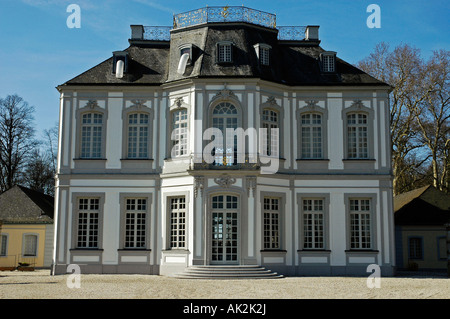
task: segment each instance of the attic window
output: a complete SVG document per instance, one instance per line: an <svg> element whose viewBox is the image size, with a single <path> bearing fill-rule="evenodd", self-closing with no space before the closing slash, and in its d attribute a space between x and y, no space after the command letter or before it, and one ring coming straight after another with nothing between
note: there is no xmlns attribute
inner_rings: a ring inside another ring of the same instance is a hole
<svg viewBox="0 0 450 319"><path fill-rule="evenodd" d="M192 59L192 44L185 44L179 47L180 51L180 57L184 55L182 54L188 54L189 56L189 58L187 62L187 65L191 65Z"/></svg>
<svg viewBox="0 0 450 319"><path fill-rule="evenodd" d="M259 43L254 46L257 56L261 65L268 66L270 65L270 56L271 48L273 48L269 45L261 43Z"/></svg>
<svg viewBox="0 0 450 319"><path fill-rule="evenodd" d="M128 70L128 52L124 51L114 51L113 54L113 60L112 73L115 74L116 74L117 62L119 61L123 61L123 73L126 73Z"/></svg>
<svg viewBox="0 0 450 319"><path fill-rule="evenodd" d="M220 63L232 63L233 61L233 44L228 41L225 41L217 43L217 62Z"/></svg>
<svg viewBox="0 0 450 319"><path fill-rule="evenodd" d="M328 52L322 52L320 56L322 71L325 72L335 72L335 68L336 52L330 52L332 51Z"/></svg>

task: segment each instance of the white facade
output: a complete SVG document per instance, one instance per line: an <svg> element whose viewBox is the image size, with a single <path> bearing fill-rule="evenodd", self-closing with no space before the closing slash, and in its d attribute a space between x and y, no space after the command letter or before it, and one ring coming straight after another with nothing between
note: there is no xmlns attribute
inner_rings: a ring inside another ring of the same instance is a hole
<svg viewBox="0 0 450 319"><path fill-rule="evenodd" d="M232 78L188 78L156 85L79 85L61 86L58 166L56 188L56 229L53 268L55 274L65 273L68 264L80 264L83 273L138 273L171 275L193 265L235 264L240 265L263 265L284 275L318 274L323 275L344 275L365 274L368 264L379 264L383 275L392 275L395 264L390 153L388 86L375 85L316 85L285 85L255 78ZM248 142L245 149L246 162L241 164L217 165L205 163L200 154L211 141L200 138L206 129L227 121L236 122L230 127L254 128L258 131L267 122L266 111L272 111L279 131L278 157L259 157L259 163L251 163ZM187 139L179 142L174 152L172 133L176 127L186 127ZM216 106L232 105L234 114L215 118ZM264 159L280 161L274 174L264 174Z"/></svg>

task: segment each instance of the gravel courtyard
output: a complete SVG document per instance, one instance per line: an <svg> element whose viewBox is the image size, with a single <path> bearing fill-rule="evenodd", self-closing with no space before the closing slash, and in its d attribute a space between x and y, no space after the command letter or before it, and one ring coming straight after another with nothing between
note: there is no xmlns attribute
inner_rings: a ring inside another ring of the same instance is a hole
<svg viewBox="0 0 450 319"><path fill-rule="evenodd" d="M80 288L69 288L67 284L70 275L50 276L48 270L38 270L33 272L0 271L0 299L55 299L59 298L70 299L88 298L103 299L210 299L214 298L225 299L300 299L304 298L313 299L366 299L370 298L381 299L427 299L450 299L450 280L444 276L433 276L391 277L381 278L381 288L367 288L367 277L291 277L279 279L235 280L191 280L170 278L161 276L135 275L81 275Z"/></svg>

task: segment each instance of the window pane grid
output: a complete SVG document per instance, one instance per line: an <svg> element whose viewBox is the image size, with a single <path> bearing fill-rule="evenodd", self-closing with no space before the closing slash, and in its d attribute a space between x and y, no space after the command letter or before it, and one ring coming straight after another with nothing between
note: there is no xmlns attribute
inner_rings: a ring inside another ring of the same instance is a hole
<svg viewBox="0 0 450 319"><path fill-rule="evenodd" d="M99 199L95 198L80 198L79 201L78 226L77 239L77 247L82 248L98 248L98 236L99 214Z"/></svg>
<svg viewBox="0 0 450 319"><path fill-rule="evenodd" d="M187 149L187 111L188 110L184 109L173 112L172 117L172 125L173 129L172 136L172 156L179 156L186 155L188 150Z"/></svg>
<svg viewBox="0 0 450 319"><path fill-rule="evenodd" d="M98 113L86 113L82 115L81 136L81 152L80 156L83 158L101 158L102 142L102 131L103 115Z"/></svg>
<svg viewBox="0 0 450 319"><path fill-rule="evenodd" d="M348 158L369 158L368 145L368 128L367 115L363 114L352 113L352 114L347 115L347 138Z"/></svg>
<svg viewBox="0 0 450 319"><path fill-rule="evenodd" d="M350 200L350 249L371 249L371 216L370 212L371 208L370 200L366 199L359 200Z"/></svg>
<svg viewBox="0 0 450 319"><path fill-rule="evenodd" d="M306 249L324 249L324 215L323 211L324 207L323 200L321 199L308 199L303 201L303 220L304 238L304 242L303 247Z"/></svg>
<svg viewBox="0 0 450 319"><path fill-rule="evenodd" d="M145 248L146 246L145 240L146 236L146 218L147 200L143 198L137 198L139 199L132 198L134 199L127 199L126 202L125 225L125 248Z"/></svg>
<svg viewBox="0 0 450 319"><path fill-rule="evenodd" d="M315 113L309 113L301 116L301 156L304 159L319 159L323 157L322 148L322 115Z"/></svg>
<svg viewBox="0 0 450 319"><path fill-rule="evenodd" d="M148 130L149 118L148 114L138 113L133 113L128 116L128 158L148 158Z"/></svg>
<svg viewBox="0 0 450 319"><path fill-rule="evenodd" d="M219 62L232 62L232 56L231 51L232 53L232 48L231 44L222 44L220 45L219 46Z"/></svg>
<svg viewBox="0 0 450 319"><path fill-rule="evenodd" d="M263 233L264 249L281 249L280 238L280 217L279 202L279 198L272 198L266 197L263 201L263 209L264 207L263 220L264 225L263 228Z"/></svg>
<svg viewBox="0 0 450 319"><path fill-rule="evenodd" d="M170 247L173 248L181 248L181 249L186 247L186 202L185 197L178 197L176 198L171 198L170 201L170 236Z"/></svg>

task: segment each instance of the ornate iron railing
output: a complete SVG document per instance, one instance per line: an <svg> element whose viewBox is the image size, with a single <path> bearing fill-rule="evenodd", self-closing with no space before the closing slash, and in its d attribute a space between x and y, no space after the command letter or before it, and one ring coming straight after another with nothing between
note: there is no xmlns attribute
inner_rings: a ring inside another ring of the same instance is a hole
<svg viewBox="0 0 450 319"><path fill-rule="evenodd" d="M273 14L241 6L233 6L217 7L206 7L174 15L173 24L174 29L186 27L205 23L218 22L245 22L272 28L276 28L276 16Z"/></svg>
<svg viewBox="0 0 450 319"><path fill-rule="evenodd" d="M278 40L283 40L300 41L305 39L306 26L279 26L281 27L277 27L278 31Z"/></svg>
<svg viewBox="0 0 450 319"><path fill-rule="evenodd" d="M173 28L169 26L144 26L143 39L146 40L166 41L170 41L170 30Z"/></svg>
<svg viewBox="0 0 450 319"><path fill-rule="evenodd" d="M173 27L165 26L143 26L143 40L170 41L170 33L171 29L177 29L201 24L219 22L244 22L262 26L278 30L278 40L302 41L305 37L306 26L276 26L276 15L261 11L252 9L242 6L226 6L224 7L206 7L174 15L173 20Z"/></svg>

